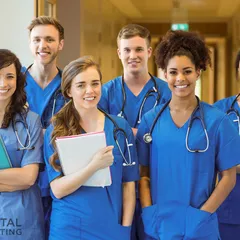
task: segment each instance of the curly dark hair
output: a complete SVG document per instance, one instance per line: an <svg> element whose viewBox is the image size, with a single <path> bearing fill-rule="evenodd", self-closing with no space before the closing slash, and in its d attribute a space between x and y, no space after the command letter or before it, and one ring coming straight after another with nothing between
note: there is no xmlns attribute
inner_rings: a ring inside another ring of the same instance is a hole
<svg viewBox="0 0 240 240"><path fill-rule="evenodd" d="M236 57L235 62L235 69L236 79L239 80L238 74L239 70L240 55L240 50L239 50Z"/></svg>
<svg viewBox="0 0 240 240"><path fill-rule="evenodd" d="M26 105L26 93L24 87L25 89L25 76L21 71L22 66L19 60L15 54L10 51L6 49L0 49L0 69L10 66L12 64L14 64L16 69L16 74L17 80L16 78L17 83L16 90L12 96L11 100L6 109L2 125L2 128L6 128L9 126L10 122L14 117L17 113L24 114L26 114L27 110Z"/></svg>
<svg viewBox="0 0 240 240"><path fill-rule="evenodd" d="M210 51L206 45L202 37L198 33L194 32L187 32L179 30L175 31L171 30L166 33L162 40L158 45L155 51L155 61L158 67L166 71L169 60L175 56L185 56L189 57L197 69L206 70L208 64L211 66Z"/></svg>

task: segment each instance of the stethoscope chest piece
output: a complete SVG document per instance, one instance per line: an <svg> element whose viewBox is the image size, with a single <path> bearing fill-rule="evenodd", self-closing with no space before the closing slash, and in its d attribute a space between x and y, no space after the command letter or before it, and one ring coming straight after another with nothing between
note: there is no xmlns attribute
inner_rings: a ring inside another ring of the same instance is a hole
<svg viewBox="0 0 240 240"><path fill-rule="evenodd" d="M147 143L151 143L152 141L152 137L150 133L146 133L143 137L144 142Z"/></svg>

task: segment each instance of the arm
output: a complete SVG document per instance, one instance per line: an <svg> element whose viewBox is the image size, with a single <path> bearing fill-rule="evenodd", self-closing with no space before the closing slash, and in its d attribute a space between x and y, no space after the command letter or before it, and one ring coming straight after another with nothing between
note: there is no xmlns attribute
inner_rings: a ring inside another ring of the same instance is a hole
<svg viewBox="0 0 240 240"><path fill-rule="evenodd" d="M150 186L150 180L149 167L145 166L140 166L140 173L139 190L139 195L142 208L147 207L152 205L151 195Z"/></svg>
<svg viewBox="0 0 240 240"><path fill-rule="evenodd" d="M25 190L29 188L31 186L25 185L27 186L21 185L23 186L13 186L4 184L0 184L0 192L12 192L21 190Z"/></svg>
<svg viewBox="0 0 240 240"><path fill-rule="evenodd" d="M122 225L125 226L130 226L132 223L135 207L136 202L135 183L136 182L126 182L124 183L123 184L123 210Z"/></svg>
<svg viewBox="0 0 240 240"><path fill-rule="evenodd" d="M220 181L217 185L215 189L209 198L201 208L201 210L203 210L212 213L216 211L218 207L219 207L229 194L235 185L236 181L236 167L234 167L227 170L221 172L222 177Z"/></svg>
<svg viewBox="0 0 240 240"><path fill-rule="evenodd" d="M18 186L20 187L21 186L24 188L20 190L22 190L27 186L29 187L33 185L35 182L37 178L39 169L39 164L30 164L20 168L13 168L5 169L0 171L0 184L12 186L14 187Z"/></svg>
<svg viewBox="0 0 240 240"><path fill-rule="evenodd" d="M240 165L237 165L236 170L238 175L239 173L240 175Z"/></svg>
<svg viewBox="0 0 240 240"><path fill-rule="evenodd" d="M54 179L50 184L52 190L56 198L60 199L74 192L83 185L86 181L88 179L98 170L109 166L112 165L113 161L113 157L112 152L113 146L109 146L105 148L104 148L95 154L91 162L84 168L76 172L66 176L61 176Z"/></svg>

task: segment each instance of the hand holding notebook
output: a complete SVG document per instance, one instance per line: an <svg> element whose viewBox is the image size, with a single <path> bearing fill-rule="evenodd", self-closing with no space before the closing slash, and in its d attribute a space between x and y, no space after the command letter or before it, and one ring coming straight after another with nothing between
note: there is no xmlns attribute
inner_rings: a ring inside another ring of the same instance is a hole
<svg viewBox="0 0 240 240"><path fill-rule="evenodd" d="M56 143L60 161L64 175L68 175L86 167L90 162L99 160L98 154L102 154L107 160L111 161L111 147L104 148L106 147L106 140L104 132L99 132L97 133L91 133L72 136L62 137L56 139ZM110 170L108 166L95 172L83 185L86 186L102 186L102 187L111 185L111 179ZM104 167L104 164L101 165L99 161L99 168ZM109 148L109 151L106 150Z"/></svg>

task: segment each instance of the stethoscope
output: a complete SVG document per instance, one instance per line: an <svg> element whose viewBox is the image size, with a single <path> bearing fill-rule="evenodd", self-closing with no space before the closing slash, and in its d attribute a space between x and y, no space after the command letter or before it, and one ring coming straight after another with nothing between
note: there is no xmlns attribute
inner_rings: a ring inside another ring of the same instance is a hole
<svg viewBox="0 0 240 240"><path fill-rule="evenodd" d="M158 103L160 99L160 94L158 90L156 81L153 76L149 73L150 77L151 77L151 81L153 81L154 85L152 89L151 89L146 93L140 106L140 108L138 114L137 120L137 124L140 124L141 122L142 115L142 111L146 101L147 100L149 96L154 95L155 92L157 95L155 103L153 107L155 107ZM124 118L124 110L126 102L126 92L124 86L124 76L122 76L121 87L123 98L123 103L120 112L116 115L123 118Z"/></svg>
<svg viewBox="0 0 240 240"><path fill-rule="evenodd" d="M208 150L209 146L209 139L204 120L204 117L203 110L199 99L196 95L197 101L197 107L196 107L191 115L187 131L185 140L186 148L189 152L194 153L200 152L205 152ZM192 149L189 147L188 140L189 136L194 120L199 120L203 128L205 134L206 140L206 147L203 149ZM163 107L159 112L155 118L152 125L150 129L150 132L145 134L142 139L146 142L144 143L151 143L152 141L152 133L156 124L157 121L163 112L169 104L171 100L169 100ZM196 116L194 116L195 114L199 109L200 115L200 117Z"/></svg>
<svg viewBox="0 0 240 240"><path fill-rule="evenodd" d="M16 136L18 142L20 146L21 147L17 148L17 151L26 150L32 150L36 148L34 146L30 146L32 145L31 142L31 138L28 126L26 120L26 118L21 114L20 113L21 119L14 117L14 119L12 121L12 126ZM16 123L20 123L23 124L24 127L26 131L27 135L27 143L24 145L21 141L19 137L19 136L16 125L18 124Z"/></svg>
<svg viewBox="0 0 240 240"><path fill-rule="evenodd" d="M60 86L57 90L57 92L56 90L53 97L53 101L52 114L51 112L52 117L54 116L56 108L56 103L59 96L62 95L61 88ZM24 72L24 75L26 75L27 71L31 68L33 64L32 64L28 66ZM62 77L62 71L57 67L60 77Z"/></svg>
<svg viewBox="0 0 240 240"><path fill-rule="evenodd" d="M121 128L118 125L114 119L108 114L104 111L100 109L99 109L114 125L113 135L114 137L114 141L115 141L117 145L121 155L124 161L123 166L132 166L136 164L136 162L132 160L130 149L131 146L133 146L133 144L129 143L126 132ZM129 161L127 161L126 157L125 157L123 152L118 141L117 137L119 133L123 134L123 135L125 139L126 147L127 147L128 157Z"/></svg>
<svg viewBox="0 0 240 240"><path fill-rule="evenodd" d="M239 93L234 100L231 105L229 110L227 111L227 115L231 115L232 114L236 115L237 119L233 120L233 121L238 123L238 128L239 134L240 136L240 116L237 110L235 108L234 110L234 105L237 101L237 100L240 95L240 93Z"/></svg>

